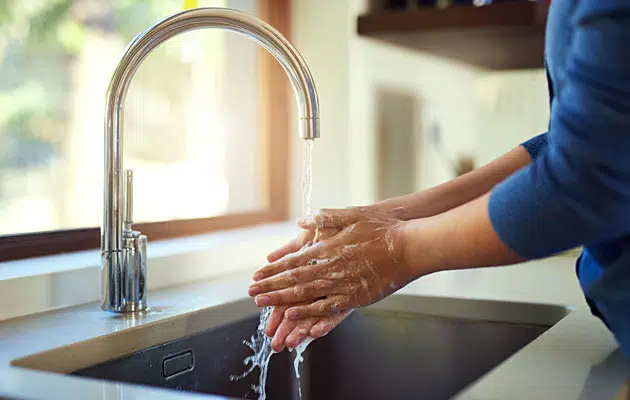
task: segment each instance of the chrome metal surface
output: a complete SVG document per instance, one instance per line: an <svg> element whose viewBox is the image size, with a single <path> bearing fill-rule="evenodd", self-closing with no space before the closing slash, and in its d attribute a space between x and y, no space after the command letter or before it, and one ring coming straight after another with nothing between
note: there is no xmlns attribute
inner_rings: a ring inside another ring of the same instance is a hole
<svg viewBox="0 0 630 400"><path fill-rule="evenodd" d="M123 254L123 269L122 273L123 279L123 285L122 296L125 300L123 311L134 312L145 310L147 297L146 292L146 277L147 273L146 260L147 236L137 231L125 232Z"/></svg>
<svg viewBox="0 0 630 400"><path fill-rule="evenodd" d="M133 170L125 170L125 178L126 178L124 187L125 201L124 226L124 231L131 231L133 222L133 204L134 198L133 175Z"/></svg>
<svg viewBox="0 0 630 400"><path fill-rule="evenodd" d="M127 47L112 77L107 93L105 116L104 220L101 235L102 268L101 279L101 309L118 312L128 311L136 308L126 306L129 301L126 296L129 292L122 289L123 285L127 288L127 279L131 275L125 275L124 271L137 271L135 267L131 268L124 264L131 259L125 248L125 236L123 231L125 202L123 196L123 138L122 132L125 97L134 74L148 54L161 43L178 34L192 30L204 28L218 28L242 34L260 44L273 55L287 73L297 101L300 120L299 127L299 135L301 139L311 140L319 137L319 109L317 91L310 72L304 60L295 48L284 36L271 26L258 18L235 10L220 8L198 8L173 15L155 24L138 35ZM139 282L133 282L135 288L139 287ZM147 258L141 257L144 265Z"/></svg>
<svg viewBox="0 0 630 400"><path fill-rule="evenodd" d="M121 297L124 301L123 307L122 311L131 312L136 312L143 311L146 307L146 257L147 237L140 232L133 230L133 196L134 190L132 170L125 170L125 184L124 188L125 198L125 207L123 237L123 252L122 281L123 287L121 293Z"/></svg>

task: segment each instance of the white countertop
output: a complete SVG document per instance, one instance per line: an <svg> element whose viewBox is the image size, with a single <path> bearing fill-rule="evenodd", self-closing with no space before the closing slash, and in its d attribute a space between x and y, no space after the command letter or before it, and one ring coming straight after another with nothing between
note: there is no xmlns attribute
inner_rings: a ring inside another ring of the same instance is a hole
<svg viewBox="0 0 630 400"><path fill-rule="evenodd" d="M630 369L620 353L611 335L599 320L591 316L585 304L574 273L573 260L567 257L558 257L509 267L446 272L425 277L399 291L404 294L551 304L575 307L574 311L545 333L464 391L458 398L467 400L512 399L552 399L557 400L616 399L630 376ZM18 358L116 332L183 313L206 308L245 298L247 287L251 280L251 270L209 279L200 283L150 292L150 306L163 310L135 320L120 318L101 311L95 303L0 322L0 397L36 399L173 399L200 398L193 394L67 376L12 367L10 362Z"/></svg>

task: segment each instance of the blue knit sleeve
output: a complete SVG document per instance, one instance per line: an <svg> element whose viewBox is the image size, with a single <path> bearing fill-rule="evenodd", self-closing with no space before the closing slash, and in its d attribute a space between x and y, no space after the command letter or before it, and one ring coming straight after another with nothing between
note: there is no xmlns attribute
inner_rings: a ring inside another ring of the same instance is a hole
<svg viewBox="0 0 630 400"><path fill-rule="evenodd" d="M547 146L548 142L547 133L543 133L532 138L521 144L528 152L532 159L535 159Z"/></svg>
<svg viewBox="0 0 630 400"><path fill-rule="evenodd" d="M565 62L565 75L562 87L556 95L550 118L549 139L545 148L531 163L495 187L491 193L488 210L493 227L504 243L525 258L541 258L576 246L593 244L630 233L630 125L630 50L630 2L610 0L581 0L572 21L573 37ZM609 7L601 8L605 2Z"/></svg>

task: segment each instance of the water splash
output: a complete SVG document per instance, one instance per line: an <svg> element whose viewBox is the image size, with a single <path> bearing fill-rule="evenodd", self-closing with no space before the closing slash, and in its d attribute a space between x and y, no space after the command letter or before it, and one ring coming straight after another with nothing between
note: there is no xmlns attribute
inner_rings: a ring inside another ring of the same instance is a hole
<svg viewBox="0 0 630 400"><path fill-rule="evenodd" d="M256 333L251 337L251 341L244 340L243 343L252 350L254 354L245 358L243 364L249 367L247 371L239 375L234 375L230 376L230 381L237 381L246 377L258 366L260 372L258 385L253 385L252 388L259 396L259 400L266 400L266 382L268 367L271 357L275 353L271 347L271 339L265 333L265 328L273 310L273 307L266 307L261 310L260 321Z"/></svg>
<svg viewBox="0 0 630 400"><path fill-rule="evenodd" d="M299 364L305 360L302 355L306 349L309 344L315 339L309 336L303 342L296 346L295 350L294 369L295 374L298 384L299 398L302 399L302 394L300 380L299 368ZM291 348L290 351L294 351Z"/></svg>

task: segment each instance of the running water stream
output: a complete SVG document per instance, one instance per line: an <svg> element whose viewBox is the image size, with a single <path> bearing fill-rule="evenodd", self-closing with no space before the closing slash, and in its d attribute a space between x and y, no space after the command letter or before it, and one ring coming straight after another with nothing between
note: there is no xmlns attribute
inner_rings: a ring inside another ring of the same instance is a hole
<svg viewBox="0 0 630 400"><path fill-rule="evenodd" d="M312 213L312 187L313 167L312 169L313 154L314 140L307 140L304 149L303 172L302 183L303 205L303 215L308 216ZM302 399L302 395L299 370L299 365L303 360L303 354L307 347L314 339L309 336L305 341L296 346L295 351L294 367L298 388L300 400Z"/></svg>
<svg viewBox="0 0 630 400"><path fill-rule="evenodd" d="M261 311L259 324L256 333L251 337L250 342L246 340L242 342L255 353L249 356L244 359L244 363L249 369L240 375L231 375L229 380L234 381L242 379L249 375L257 366L260 372L258 385L255 385L251 388L259 395L258 400L266 400L266 381L268 368L271 357L274 353L271 347L271 339L265 333L265 329L274 307L265 307ZM312 163L314 140L306 140L304 151L302 185L303 207L302 211L304 215L310 215L312 211ZM299 370L299 363L303 361L303 353L307 347L314 339L309 337L295 348L294 368L298 386L300 400L302 397Z"/></svg>
<svg viewBox="0 0 630 400"><path fill-rule="evenodd" d="M305 144L304 151L303 169L302 184L303 206L303 214L308 217L312 211L312 187L313 167L312 169L313 154L314 140L307 140Z"/></svg>

